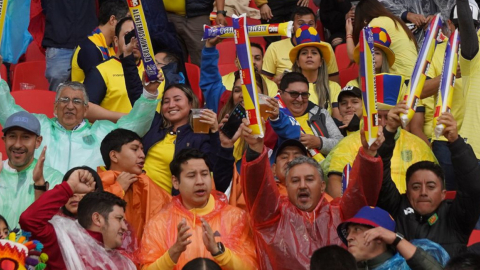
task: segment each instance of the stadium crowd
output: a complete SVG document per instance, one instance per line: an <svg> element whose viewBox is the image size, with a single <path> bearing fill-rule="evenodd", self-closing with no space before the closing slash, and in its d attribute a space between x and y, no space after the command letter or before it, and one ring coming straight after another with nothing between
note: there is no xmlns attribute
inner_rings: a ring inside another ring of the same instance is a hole
<svg viewBox="0 0 480 270"><path fill-rule="evenodd" d="M5 150L0 158L0 269L25 269L20 259L14 268L7 268L14 256L4 250L11 231L22 232L41 242L48 257L45 269L179 269L270 270L331 269L480 269L480 241L468 241L480 227L480 90L480 9L474 0L262 0L248 1L224 0L142 0L158 73L156 80L147 80L135 24L128 7L134 0L31 1L32 8L39 7L44 17L43 41L49 90L54 92L53 117L26 111L13 96L8 76L0 79L0 120ZM215 28L231 26L231 14L224 10L251 10L253 5L263 25L292 21L290 37L269 36L251 39L251 57L265 136L255 136L244 108L243 73L236 58L236 70L225 72L219 58L236 52L219 48L234 39L218 37L203 39L205 23ZM408 92L429 24L437 13L441 16L443 40L439 41L425 71L426 79L411 122L403 128L401 116L410 110L404 97ZM366 90L358 67L363 49L358 46L367 25L373 34L378 132L371 142L364 131ZM437 102L442 81L445 53L451 48L448 37L457 30L461 38L451 106L438 116ZM197 68L200 80L195 84L187 65ZM345 70L338 67L347 60L348 80L344 80ZM437 125L444 125L441 134L435 134Z"/></svg>

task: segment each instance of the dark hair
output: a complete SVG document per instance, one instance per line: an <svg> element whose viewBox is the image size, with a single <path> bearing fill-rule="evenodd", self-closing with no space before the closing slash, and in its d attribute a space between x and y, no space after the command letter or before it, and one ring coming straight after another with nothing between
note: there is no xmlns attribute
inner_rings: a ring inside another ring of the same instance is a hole
<svg viewBox="0 0 480 270"><path fill-rule="evenodd" d="M67 171L64 176L62 180L62 182L63 182L67 181L73 172L80 169L89 171L92 175L94 179L95 183L95 191L103 191L103 186L102 181L100 177L96 171L87 166L78 166L80 167L75 167ZM61 209L62 213L67 216L71 217L75 217L77 216L67 210L65 206L62 206Z"/></svg>
<svg viewBox="0 0 480 270"><path fill-rule="evenodd" d="M260 44L252 42L250 43L251 47L253 47L258 48L261 52L262 58L264 55L264 50L263 48Z"/></svg>
<svg viewBox="0 0 480 270"><path fill-rule="evenodd" d="M291 21L294 21L296 16L302 16L309 15L313 15L315 21L316 23L316 15L313 11L313 10L308 7L297 6L294 10L291 17Z"/></svg>
<svg viewBox="0 0 480 270"><path fill-rule="evenodd" d="M326 246L319 249L314 252L311 258L310 270L352 270L357 268L356 260L353 255L343 248L337 245L329 245L331 246Z"/></svg>
<svg viewBox="0 0 480 270"><path fill-rule="evenodd" d="M0 221L3 221L5 224L7 228L7 230L11 230L9 229L9 225L6 219L1 215L0 216Z"/></svg>
<svg viewBox="0 0 480 270"><path fill-rule="evenodd" d="M117 24L115 28L115 36L118 37L119 37L121 29L123 24L128 21L132 21L133 23L133 21L132 17L125 17L121 19L120 19Z"/></svg>
<svg viewBox="0 0 480 270"><path fill-rule="evenodd" d="M221 267L215 262L210 259L206 258L200 258L200 257L190 261L186 264L184 266L181 270L221 270Z"/></svg>
<svg viewBox="0 0 480 270"><path fill-rule="evenodd" d="M166 94L168 90L175 88L179 89L184 93L187 98L189 103L191 104L191 108L199 108L199 103L198 98L193 91L189 86L185 84L178 83L176 84L172 84L167 87L164 91L161 100L161 102L162 106L165 99L165 94ZM162 113L159 114L162 114L163 121L162 122L163 128L168 128L172 126L172 123L164 117ZM192 125L192 114L190 114L190 122Z"/></svg>
<svg viewBox="0 0 480 270"><path fill-rule="evenodd" d="M92 224L92 215L96 212L103 216L108 224L108 215L113 211L113 207L116 205L123 208L124 211L126 207L126 202L122 199L115 195L109 192L101 191L99 192L92 192L87 194L83 198L79 203L78 210L78 216L77 214L79 224L85 229L89 229Z"/></svg>
<svg viewBox="0 0 480 270"><path fill-rule="evenodd" d="M456 256L450 259L450 260L445 267L445 270L473 270L480 269L480 255L473 253L468 252Z"/></svg>
<svg viewBox="0 0 480 270"><path fill-rule="evenodd" d="M279 90L283 91L286 90L291 83L300 82L306 83L308 88L309 83L305 76L301 73L297 72L289 72L291 73L286 73L282 78L280 83Z"/></svg>
<svg viewBox="0 0 480 270"><path fill-rule="evenodd" d="M208 160L207 155L197 149L193 148L187 148L183 149L175 155L171 163L170 164L170 168L171 174L177 178L180 183L180 174L182 170L181 165L188 161L188 160L195 159L203 159L210 171L210 168Z"/></svg>
<svg viewBox="0 0 480 270"><path fill-rule="evenodd" d="M445 180L443 169L437 164L433 162L429 161L421 161L411 165L407 170L406 175L406 181L407 187L409 182L412 175L416 172L420 170L427 170L433 172L440 180L442 189L446 188L445 187L444 178Z"/></svg>
<svg viewBox="0 0 480 270"><path fill-rule="evenodd" d="M398 24L400 26L410 39L414 42L418 50L418 48L415 37L411 31L407 26L401 19L394 15L389 11L380 3L376 0L361 0L357 5L355 9L355 17L353 29L353 40L355 44L358 44L361 30L373 19L378 17L383 16L387 17L394 21L395 27L398 31Z"/></svg>
<svg viewBox="0 0 480 270"><path fill-rule="evenodd" d="M108 0L104 2L103 2L101 6L100 6L98 19L99 23L99 25L104 25L109 21L111 16L113 15L118 20L116 21L120 20L125 17L129 11L128 7L125 1L119 0Z"/></svg>
<svg viewBox="0 0 480 270"><path fill-rule="evenodd" d="M134 132L126 129L119 128L108 133L102 141L100 147L100 151L107 170L110 169L111 163L110 157L109 155L111 151L120 152L123 145L127 144L131 142L136 141L143 142L140 136Z"/></svg>
<svg viewBox="0 0 480 270"><path fill-rule="evenodd" d="M165 50L159 50L155 52L155 55L159 53L164 53L166 54L164 58L165 62L167 62L163 64L168 64L172 62L177 63L181 62L180 61L180 59L175 53L168 49L163 49Z"/></svg>

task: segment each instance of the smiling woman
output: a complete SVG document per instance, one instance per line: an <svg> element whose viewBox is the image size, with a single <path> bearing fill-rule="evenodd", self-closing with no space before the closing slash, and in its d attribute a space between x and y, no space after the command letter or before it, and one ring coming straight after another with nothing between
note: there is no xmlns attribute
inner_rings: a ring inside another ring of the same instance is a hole
<svg viewBox="0 0 480 270"><path fill-rule="evenodd" d="M193 133L191 110L198 108L198 100L191 89L187 86L183 84L174 84L165 89L163 95L161 113L156 113L151 129L143 138L144 151L146 155L145 164L144 168L148 176L157 184L169 193L175 195L179 193L176 189L172 190L172 177L169 166L175 154L185 148L196 148L207 154L212 154L209 160L213 162L216 158L217 149L220 145L218 133L218 127L217 116L213 111L206 109L201 111L200 122L209 125L209 134L203 134Z"/></svg>

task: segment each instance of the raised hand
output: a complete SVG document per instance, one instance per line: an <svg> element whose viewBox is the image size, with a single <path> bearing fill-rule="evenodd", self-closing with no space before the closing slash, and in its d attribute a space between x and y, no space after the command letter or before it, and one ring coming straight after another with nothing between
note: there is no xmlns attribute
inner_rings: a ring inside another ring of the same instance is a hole
<svg viewBox="0 0 480 270"><path fill-rule="evenodd" d="M223 39L218 36L217 37L211 38L206 40L205 45L206 49L207 48L215 47L215 46L223 41ZM217 28L217 26L213 26L215 27L211 27L213 28Z"/></svg>
<svg viewBox="0 0 480 270"><path fill-rule="evenodd" d="M33 180L35 185L37 186L41 186L45 185L45 181L43 173L45 158L45 157L47 146L44 146L44 147L41 154L38 159L33 171Z"/></svg>
<svg viewBox="0 0 480 270"><path fill-rule="evenodd" d="M378 130L377 137L377 138L374 143L370 146L368 144L363 128L360 129L361 140L364 151L369 155L373 157L375 157L377 153L377 151L383 143L385 140L385 138L383 134L383 127L380 126Z"/></svg>
<svg viewBox="0 0 480 270"><path fill-rule="evenodd" d="M163 73L159 70L156 81L149 81L147 84L146 79L146 72L143 73L142 80L143 85L145 89L146 90L151 94L158 94L158 88L161 83L164 80Z"/></svg>
<svg viewBox="0 0 480 270"><path fill-rule="evenodd" d="M379 240L388 245L390 245L394 242L396 238L396 234L393 232L389 230L382 227L378 227L370 229L364 232L364 243L367 247L372 241Z"/></svg>
<svg viewBox="0 0 480 270"><path fill-rule="evenodd" d="M221 143L221 146L224 148L233 148L235 143L241 135L242 133L242 127L244 124L242 123L234 135L231 139L226 136L221 130L221 126L222 128L228 120L229 116L227 113L224 118L222 120L219 125L219 130L220 130L219 134L219 138Z"/></svg>
<svg viewBox="0 0 480 270"><path fill-rule="evenodd" d="M442 115L438 117L437 122L437 124L441 124L445 125L445 127L442 135L446 137L449 142L451 143L455 142L458 138L457 122L455 120L452 114L447 112L443 113L442 114Z"/></svg>
<svg viewBox="0 0 480 270"><path fill-rule="evenodd" d="M189 232L190 228L186 223L186 221L184 217L181 222L177 225L177 239L175 243L168 251L171 258L174 263L177 263L180 256L187 248L187 246L192 242L189 238L193 235Z"/></svg>
<svg viewBox="0 0 480 270"><path fill-rule="evenodd" d="M279 115L279 104L276 98L269 97L265 100L267 101L267 106L271 109L266 112L270 114L269 118L272 119L277 119Z"/></svg>
<svg viewBox="0 0 480 270"><path fill-rule="evenodd" d="M116 181L121 185L123 190L126 192L130 186L132 184L138 180L138 176L137 175L126 172L122 172L117 178Z"/></svg>
<svg viewBox="0 0 480 270"><path fill-rule="evenodd" d="M260 7L260 11L261 17L263 20L270 20L273 16L273 14L268 4L264 4Z"/></svg>
<svg viewBox="0 0 480 270"><path fill-rule="evenodd" d="M92 175L88 170L80 169L76 169L70 176L67 181L67 182L75 195L75 193L80 194L86 194L91 192L95 190L95 184L96 184Z"/></svg>
<svg viewBox="0 0 480 270"><path fill-rule="evenodd" d="M264 144L264 138L260 138L256 136L252 135L252 130L248 127L250 123L247 118L243 119L243 123L241 126L242 132L242 136L245 141L249 146L251 150L256 151L254 152L262 153Z"/></svg>
<svg viewBox="0 0 480 270"><path fill-rule="evenodd" d="M123 51L123 55L124 57L128 56L133 53L133 49L138 48L138 41L136 37L134 37L136 36L132 37L129 43L125 45ZM125 40L125 44L127 41L128 40ZM134 31L136 30L131 30Z"/></svg>
<svg viewBox="0 0 480 270"><path fill-rule="evenodd" d="M385 127L387 131L392 132L396 132L399 126L400 127L401 126L400 115L402 113L407 114L408 112L408 105L405 103L407 102L403 100L397 104L394 108L390 109L387 116L387 122Z"/></svg>

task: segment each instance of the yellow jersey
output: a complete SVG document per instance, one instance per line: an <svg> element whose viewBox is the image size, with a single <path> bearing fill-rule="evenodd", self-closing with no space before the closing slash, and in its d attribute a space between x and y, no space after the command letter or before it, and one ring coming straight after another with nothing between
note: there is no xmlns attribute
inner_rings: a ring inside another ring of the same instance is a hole
<svg viewBox="0 0 480 270"><path fill-rule="evenodd" d="M163 1L165 9L168 12L173 13L184 16L185 14L186 16L186 1L184 0L165 0Z"/></svg>
<svg viewBox="0 0 480 270"><path fill-rule="evenodd" d="M381 16L376 18L372 19L369 25L372 27L381 27L385 29L389 35L391 39L391 43L390 48L395 54L395 63L390 69L390 73L402 75L406 79L410 79L415 65L418 53L417 52L414 41L410 40L407 34L399 24L396 25L394 21L388 17Z"/></svg>
<svg viewBox="0 0 480 270"><path fill-rule="evenodd" d="M400 193L405 193L406 189L406 180L405 178L407 169L416 162L425 160L435 162L437 161L430 147L422 140L416 136L400 128L395 136L396 143L391 161L391 173L392 179ZM321 165L327 180L329 173L342 174L344 168L348 163L352 166L360 147L362 147L360 137L359 131L352 133L340 141L329 154Z"/></svg>
<svg viewBox="0 0 480 270"><path fill-rule="evenodd" d="M265 82L267 87L268 93L269 96L273 97L277 94L278 90L278 85L277 87L276 83L271 80L266 76L262 74L263 75L261 75ZM229 74L222 76L222 84L224 85L227 90L231 91L231 88L232 90L234 84L235 78L234 72L229 73Z"/></svg>
<svg viewBox="0 0 480 270"><path fill-rule="evenodd" d="M294 47L291 39L287 38L282 40L271 43L266 52L264 58L262 69L263 71L268 73L273 76L281 74L286 70L292 70L292 63L289 57L290 50ZM338 74L338 68L335 56L333 50L330 45L329 47L331 55L330 60L327 64L328 68L328 75L334 75Z"/></svg>

